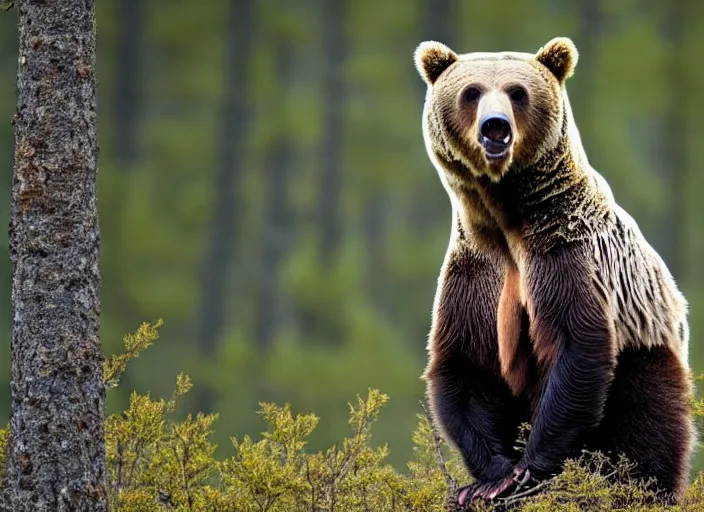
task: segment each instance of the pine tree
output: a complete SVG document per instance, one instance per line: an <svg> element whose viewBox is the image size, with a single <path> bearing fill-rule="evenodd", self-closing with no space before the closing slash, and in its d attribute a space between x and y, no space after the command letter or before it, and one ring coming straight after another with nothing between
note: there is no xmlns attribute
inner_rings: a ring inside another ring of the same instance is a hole
<svg viewBox="0 0 704 512"><path fill-rule="evenodd" d="M98 220L96 200L97 164L94 1L90 0L64 0L60 2L39 2L24 0L19 2L19 49L14 166L11 197L10 250L12 269L12 415L6 493L9 511L106 511L104 479L104 408L103 359L99 339L100 289Z"/></svg>

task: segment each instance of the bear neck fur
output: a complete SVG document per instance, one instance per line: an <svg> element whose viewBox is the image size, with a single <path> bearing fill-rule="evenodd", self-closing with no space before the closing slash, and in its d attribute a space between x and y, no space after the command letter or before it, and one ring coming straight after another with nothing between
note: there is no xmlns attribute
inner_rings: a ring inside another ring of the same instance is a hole
<svg viewBox="0 0 704 512"><path fill-rule="evenodd" d="M610 212L609 203L591 169L573 118L567 95L563 92L563 106L561 134L556 145L546 149L543 155L530 165L520 168L513 166L497 181L492 181L488 176L454 181L452 188L459 201L459 216L466 228L495 247L507 248L507 237L517 235L531 246L542 252L563 244L590 237L606 220ZM465 176L471 175L469 169L464 169Z"/></svg>

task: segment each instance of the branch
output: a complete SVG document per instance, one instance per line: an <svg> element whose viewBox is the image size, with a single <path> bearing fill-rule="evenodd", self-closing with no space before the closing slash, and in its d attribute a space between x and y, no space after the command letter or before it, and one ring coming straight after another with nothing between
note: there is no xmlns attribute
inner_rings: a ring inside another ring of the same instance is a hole
<svg viewBox="0 0 704 512"><path fill-rule="evenodd" d="M450 489L450 493L454 493L458 486L456 480L448 473L446 462L442 454L440 445L441 439L431 420L430 423L433 434L433 440L435 455L436 459L445 478L446 483ZM431 418L424 403L421 400L420 403L427 417Z"/></svg>
<svg viewBox="0 0 704 512"><path fill-rule="evenodd" d="M546 480L536 485L525 490L524 491L515 493L505 498L498 498L497 502L498 501L507 506L515 505L527 499L532 497L536 494L541 490L549 486L552 480Z"/></svg>

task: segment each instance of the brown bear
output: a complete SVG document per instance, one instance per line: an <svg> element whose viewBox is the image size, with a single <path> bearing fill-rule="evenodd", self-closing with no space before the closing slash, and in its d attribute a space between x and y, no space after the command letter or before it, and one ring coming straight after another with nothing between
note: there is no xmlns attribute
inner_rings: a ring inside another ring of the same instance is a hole
<svg viewBox="0 0 704 512"><path fill-rule="evenodd" d="M514 492L518 486L557 474L568 457L578 456L582 449L625 456L635 463L637 477L654 480L653 488L662 503L675 503L685 490L696 436L690 409L692 386L689 374L687 304L662 259L645 239L634 220L616 204L607 182L590 166L571 112L564 82L573 74L579 56L570 38L554 38L535 54L511 52L458 54L440 42L422 42L415 52L415 64L428 87L423 113L423 134L427 151L450 198L453 212L451 238L439 279L428 343L429 361L424 374L432 419L444 438L458 449L475 482L458 490L457 501L461 506L477 499L490 500ZM532 428L524 450L514 448L520 423L529 422Z"/></svg>

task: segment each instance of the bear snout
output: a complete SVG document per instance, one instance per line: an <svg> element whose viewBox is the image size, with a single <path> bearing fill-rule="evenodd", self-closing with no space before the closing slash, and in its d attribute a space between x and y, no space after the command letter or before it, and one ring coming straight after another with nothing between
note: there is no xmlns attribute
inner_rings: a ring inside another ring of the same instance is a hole
<svg viewBox="0 0 704 512"><path fill-rule="evenodd" d="M511 124L509 119L505 114L499 113L489 113L483 117L479 125L479 140L488 158L498 158L502 157L507 153L513 138Z"/></svg>

